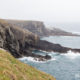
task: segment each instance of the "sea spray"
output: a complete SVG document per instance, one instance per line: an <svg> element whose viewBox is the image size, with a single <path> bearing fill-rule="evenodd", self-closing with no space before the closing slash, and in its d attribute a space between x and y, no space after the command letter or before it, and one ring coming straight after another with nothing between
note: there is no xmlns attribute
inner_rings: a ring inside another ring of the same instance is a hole
<svg viewBox="0 0 80 80"><path fill-rule="evenodd" d="M80 53L76 52L76 53L70 50L70 52L69 50L66 54L62 54L60 55L65 55L67 58L74 59L78 57L80 57Z"/></svg>
<svg viewBox="0 0 80 80"><path fill-rule="evenodd" d="M23 58L18 58L18 60L25 62L29 61L34 62L45 63L49 61L53 61L57 59L53 58L50 58L52 59L44 61L39 61L37 57L35 60L33 57L21 57Z"/></svg>

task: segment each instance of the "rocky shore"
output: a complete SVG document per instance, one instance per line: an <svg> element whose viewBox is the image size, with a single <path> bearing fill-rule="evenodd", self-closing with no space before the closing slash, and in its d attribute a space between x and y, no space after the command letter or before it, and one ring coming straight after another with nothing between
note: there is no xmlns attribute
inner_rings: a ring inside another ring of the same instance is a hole
<svg viewBox="0 0 80 80"><path fill-rule="evenodd" d="M36 46L39 39L39 37L33 33L27 30L25 30L21 28L17 27L7 23L6 21L2 20L0 20L0 48L2 48L9 51L14 57L18 58L23 56L27 56L28 57L29 56L37 58L39 58L39 60L46 60L52 58L50 56L46 55L45 56L34 54L32 52L35 46Z"/></svg>
<svg viewBox="0 0 80 80"><path fill-rule="evenodd" d="M25 56L30 57L28 56L33 57L36 59L37 58L42 61L51 59L51 56L47 55L44 56L37 54L32 53L32 51L36 49L40 50L49 51L47 52L52 51L61 53L65 53L70 50L77 52L80 52L80 49L73 49L65 47L62 46L58 44L54 44L47 41L40 40L40 39L37 35L33 33L28 30L26 30L17 26L15 26L6 22L6 21L1 19L0 22L0 48L2 48L9 51L14 57L19 58Z"/></svg>
<svg viewBox="0 0 80 80"><path fill-rule="evenodd" d="M80 49L74 49L67 47L62 46L59 44L50 43L50 42L43 40L39 40L36 47L38 50L42 50L50 52L53 51L53 52L64 53L64 54L68 52L70 50L76 53L77 52L79 52L80 54Z"/></svg>

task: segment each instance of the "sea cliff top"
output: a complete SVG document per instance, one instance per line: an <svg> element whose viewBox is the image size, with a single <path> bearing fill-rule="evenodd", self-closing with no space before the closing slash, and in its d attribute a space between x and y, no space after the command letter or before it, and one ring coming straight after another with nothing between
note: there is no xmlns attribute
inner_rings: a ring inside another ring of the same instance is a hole
<svg viewBox="0 0 80 80"><path fill-rule="evenodd" d="M19 61L14 58L10 53L3 49L0 49L0 80L54 80L56 79L51 76L45 73L38 70L37 70L31 66L30 66Z"/></svg>

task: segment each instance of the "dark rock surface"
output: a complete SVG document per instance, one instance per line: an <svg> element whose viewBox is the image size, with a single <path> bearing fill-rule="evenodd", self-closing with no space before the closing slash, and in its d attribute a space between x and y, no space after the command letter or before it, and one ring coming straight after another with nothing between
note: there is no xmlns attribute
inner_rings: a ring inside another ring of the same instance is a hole
<svg viewBox="0 0 80 80"><path fill-rule="evenodd" d="M34 33L41 37L50 36L78 36L80 35L73 34L69 32L67 32L63 30L56 28L50 29L46 28L43 22L39 21L28 21L14 20L7 20L10 24L15 25L21 27L25 29L27 29L33 33Z"/></svg>
<svg viewBox="0 0 80 80"><path fill-rule="evenodd" d="M9 51L9 53L10 51L12 55L17 58L24 56L29 56L37 58L45 58L46 60L46 57L44 56L33 54L32 51L35 45L37 45L37 40L38 42L39 38L37 35L35 35L31 32L27 30L25 30L21 28L19 28L10 24L9 24L3 20L0 20L0 48L3 48Z"/></svg>
<svg viewBox="0 0 80 80"><path fill-rule="evenodd" d="M71 48L63 47L62 46L58 44L54 44L44 40L39 40L39 41L36 47L38 49L51 52L52 51L61 53L65 53Z"/></svg>
<svg viewBox="0 0 80 80"><path fill-rule="evenodd" d="M62 46L59 44L50 43L50 42L43 40L39 40L37 44L36 49L41 50L47 51L50 52L52 51L60 53L64 53L64 54L68 52L70 50L76 53L79 52L80 54L80 49L74 49Z"/></svg>

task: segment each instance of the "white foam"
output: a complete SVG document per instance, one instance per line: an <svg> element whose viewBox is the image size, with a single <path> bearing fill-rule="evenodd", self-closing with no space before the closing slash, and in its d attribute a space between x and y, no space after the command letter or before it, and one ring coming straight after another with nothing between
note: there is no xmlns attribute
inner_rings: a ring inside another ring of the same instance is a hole
<svg viewBox="0 0 80 80"><path fill-rule="evenodd" d="M39 61L39 59L38 58L28 57L21 57L23 58L19 58L18 60L25 61L27 61L25 60L35 62L44 63L50 61L56 60L57 59L53 58L49 60L43 61Z"/></svg>
<svg viewBox="0 0 80 80"><path fill-rule="evenodd" d="M32 57L23 57L18 59L22 61L28 60L29 61L34 61L32 62L36 61L37 63L38 59L37 57L36 60Z"/></svg>
<svg viewBox="0 0 80 80"><path fill-rule="evenodd" d="M38 50L45 53L49 53L49 52L42 50Z"/></svg>
<svg viewBox="0 0 80 80"><path fill-rule="evenodd" d="M76 59L74 58L80 57L80 53L76 52L78 53L72 52L71 50L69 51L65 54L61 54L61 55L65 55L67 57L71 59Z"/></svg>

